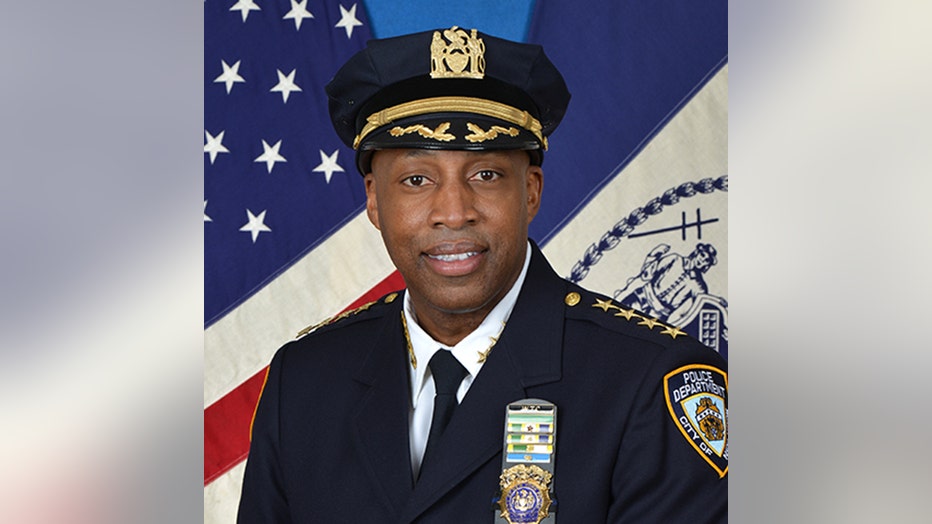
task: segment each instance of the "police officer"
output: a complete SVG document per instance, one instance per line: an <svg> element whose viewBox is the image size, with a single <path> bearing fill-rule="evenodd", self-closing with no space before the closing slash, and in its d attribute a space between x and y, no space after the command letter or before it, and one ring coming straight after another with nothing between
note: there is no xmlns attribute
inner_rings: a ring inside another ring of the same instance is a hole
<svg viewBox="0 0 932 524"><path fill-rule="evenodd" d="M725 522L727 504L727 376L722 358L675 328L559 278L527 233L541 202L544 152L571 99L562 77L539 46L508 41L455 27L371 42L343 66L327 86L332 122L342 140L353 147L367 195L367 212L408 288L333 320L281 348L273 359L256 413L238 517L240 523L299 522L447 523L454 522Z"/></svg>

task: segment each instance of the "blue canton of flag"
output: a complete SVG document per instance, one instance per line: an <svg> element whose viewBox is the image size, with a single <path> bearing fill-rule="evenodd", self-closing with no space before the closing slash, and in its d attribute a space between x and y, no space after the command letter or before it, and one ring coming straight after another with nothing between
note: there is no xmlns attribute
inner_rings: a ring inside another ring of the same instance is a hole
<svg viewBox="0 0 932 524"><path fill-rule="evenodd" d="M365 205L365 192L354 166L354 153L340 142L330 123L324 86L340 66L372 37L361 3L331 1L213 0L205 1L205 168L204 224L205 228L205 327L213 323L318 244Z"/></svg>

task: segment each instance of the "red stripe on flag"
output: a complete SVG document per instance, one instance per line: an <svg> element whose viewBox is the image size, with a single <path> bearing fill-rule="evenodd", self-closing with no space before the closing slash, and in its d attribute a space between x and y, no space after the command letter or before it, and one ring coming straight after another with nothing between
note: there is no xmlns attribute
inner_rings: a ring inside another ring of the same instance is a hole
<svg viewBox="0 0 932 524"><path fill-rule="evenodd" d="M267 369L266 367L204 410L204 482L205 486L244 460L248 456L249 442L249 429ZM406 285L397 270L364 294L343 310L350 310L375 300L390 292L402 289Z"/></svg>
<svg viewBox="0 0 932 524"><path fill-rule="evenodd" d="M249 426L252 418L254 407L259 396L267 369L266 367L204 410L204 480L206 485L246 458L249 446Z"/></svg>

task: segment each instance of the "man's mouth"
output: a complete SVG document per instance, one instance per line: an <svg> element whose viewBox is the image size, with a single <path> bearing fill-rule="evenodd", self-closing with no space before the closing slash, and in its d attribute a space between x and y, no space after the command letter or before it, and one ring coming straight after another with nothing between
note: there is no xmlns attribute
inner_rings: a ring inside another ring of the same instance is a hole
<svg viewBox="0 0 932 524"><path fill-rule="evenodd" d="M464 276L472 273L481 267L483 257L487 250L481 246L470 242L462 242L437 245L423 253L433 271L443 276L454 277Z"/></svg>
<svg viewBox="0 0 932 524"><path fill-rule="evenodd" d="M467 259L478 254L478 251L470 251L462 253L454 254L448 254L432 255L428 254L428 257L432 259L437 260L444 262L453 262L462 261Z"/></svg>

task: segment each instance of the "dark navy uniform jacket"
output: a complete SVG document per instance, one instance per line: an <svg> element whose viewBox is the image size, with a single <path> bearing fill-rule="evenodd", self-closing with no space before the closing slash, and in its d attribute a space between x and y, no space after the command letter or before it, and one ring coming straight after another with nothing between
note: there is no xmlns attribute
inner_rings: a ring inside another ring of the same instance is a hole
<svg viewBox="0 0 932 524"><path fill-rule="evenodd" d="M425 464L416 483L411 474L408 443L410 401L407 350L401 319L403 300L395 294L282 347L273 359L255 417L238 518L239 523L492 523L492 504L501 475L505 405L516 400L533 397L554 403L559 409L553 482L557 519L561 524L725 522L727 510L727 468L716 470L692 442L700 440L676 422L666 401L664 377L686 366L699 364L725 372L725 362L718 354L685 335L670 334L670 327L620 315L604 298L559 278L535 245L527 277L504 331L446 429L437 458Z"/></svg>

